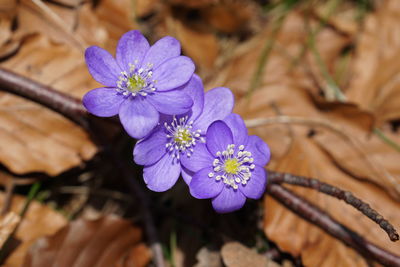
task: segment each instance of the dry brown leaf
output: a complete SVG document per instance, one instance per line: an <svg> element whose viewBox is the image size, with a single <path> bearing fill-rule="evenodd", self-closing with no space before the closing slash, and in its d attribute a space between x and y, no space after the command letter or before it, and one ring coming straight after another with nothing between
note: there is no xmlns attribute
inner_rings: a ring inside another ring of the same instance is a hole
<svg viewBox="0 0 400 267"><path fill-rule="evenodd" d="M400 56L400 29L398 26L400 22L400 2L395 0L383 1L381 7L374 13L368 16L364 24L364 30L361 34L356 47L356 58L354 62L354 74L349 88L346 93L350 101L357 103L363 108L372 111L376 114L378 126L388 121L400 118L400 110L399 106L400 100L400 63L398 59Z"/></svg>
<svg viewBox="0 0 400 267"><path fill-rule="evenodd" d="M52 209L35 201L32 201L25 215L21 220L21 222L14 236L14 239L11 245L16 245L16 247L6 259L5 266L10 267L18 267L22 266L24 258L28 249L34 241L38 238L46 235L53 234L66 224L66 220L63 216ZM19 214L21 211L26 201L25 197L14 195L12 198L10 211ZM4 206L4 193L0 193L0 206Z"/></svg>
<svg viewBox="0 0 400 267"><path fill-rule="evenodd" d="M221 253L224 264L228 267L239 267L258 266L279 267L280 265L270 260L264 255L259 254L255 251L248 248L238 242L231 242L226 244L222 248Z"/></svg>
<svg viewBox="0 0 400 267"><path fill-rule="evenodd" d="M199 261L193 266L196 267L222 267L223 265L222 266L221 256L219 251L214 251L206 247L202 247L198 252L195 258Z"/></svg>
<svg viewBox="0 0 400 267"><path fill-rule="evenodd" d="M149 263L150 257L150 250L141 242L141 230L132 225L131 222L112 215L109 215L96 220L88 220L80 219L72 222L50 237L45 237L38 240L29 250L24 263L23 267L42 267L51 266L80 267L95 266L110 267L114 266L123 267L129 267L133 266L138 267L145 266Z"/></svg>
<svg viewBox="0 0 400 267"><path fill-rule="evenodd" d="M39 0L22 0L18 6L18 14L17 12L18 26L17 31L19 34L38 33L45 35L50 39L59 43L64 43L68 45L72 48L76 48L82 51L89 45L95 44L100 45L104 43L108 37L107 33L103 27L99 27L99 21L91 9L90 2L79 7L72 9Z"/></svg>
<svg viewBox="0 0 400 267"><path fill-rule="evenodd" d="M5 242L13 232L19 223L21 219L19 215L16 213L12 211L11 211L0 217L0 247L4 247L3 246Z"/></svg>
<svg viewBox="0 0 400 267"><path fill-rule="evenodd" d="M174 31L176 38L180 40L182 47L183 52L193 59L196 64L202 68L208 69L212 68L216 59L218 55L219 46L216 37L213 33L205 31L198 30L188 27L183 21L177 20L172 19L170 24L171 26L171 32Z"/></svg>
<svg viewBox="0 0 400 267"><path fill-rule="evenodd" d="M265 230L269 238L277 241L281 249L297 256L301 255L305 266L368 266L364 259L354 251L348 248L339 241L329 236L325 232L301 219L268 196L265 202L266 209L265 224ZM361 183L339 170L327 155L321 151L317 145L309 139L297 137L294 142L291 150L279 164L277 170L312 177L317 177L323 181L355 193L356 196L364 200L386 217L398 228L400 224L400 217L396 210L400 209L400 204L389 197L384 191L369 183ZM375 224L353 208L335 199L311 190L297 187L292 189L330 213L335 218L359 233L365 238L396 254L400 248L400 244L391 242L379 226Z"/></svg>
<svg viewBox="0 0 400 267"><path fill-rule="evenodd" d="M45 172L51 175L55 175L65 170L78 165L84 160L90 159L96 153L96 147L90 140L88 135L82 129L63 117L39 105L7 93L0 93L0 102L2 107L0 111L0 137L2 141L0 152L0 161L12 171L19 174L31 172ZM55 45L43 36L37 36L28 40L17 55L6 61L1 66L79 98L87 91L98 86L87 72L82 54L76 50L72 50L64 45Z"/></svg>
<svg viewBox="0 0 400 267"><path fill-rule="evenodd" d="M227 33L238 33L247 27L255 12L250 7L250 3L245 1L226 1L201 9L201 13L206 23L208 23L215 29L222 32Z"/></svg>

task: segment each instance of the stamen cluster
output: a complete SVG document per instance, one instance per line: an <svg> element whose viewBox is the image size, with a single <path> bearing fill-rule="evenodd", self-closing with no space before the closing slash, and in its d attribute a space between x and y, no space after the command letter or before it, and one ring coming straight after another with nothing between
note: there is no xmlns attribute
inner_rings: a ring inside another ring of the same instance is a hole
<svg viewBox="0 0 400 267"><path fill-rule="evenodd" d="M172 153L172 157L179 159L181 154L184 153L189 157L193 154L194 148L198 141L205 142L205 139L201 135L201 130L199 129L194 131L190 130L193 128L193 121L188 121L188 116L185 116L178 119L174 115L172 122L169 124L165 121L164 126L168 133L166 135L169 141L165 146L170 153Z"/></svg>
<svg viewBox="0 0 400 267"><path fill-rule="evenodd" d="M239 184L246 185L250 178L252 174L251 172L255 167L251 152L244 150L244 145L240 145L238 148L237 153L235 153L235 144L228 145L226 150L217 152L216 157L213 162L213 168L214 172L208 173L208 177L211 178L215 177L215 180L218 181L222 180L226 185L237 191Z"/></svg>
<svg viewBox="0 0 400 267"><path fill-rule="evenodd" d="M129 64L129 72L122 71L117 82L117 86L116 90L121 93L125 96L131 96L135 97L137 95L145 96L156 91L155 84L158 81L152 80L153 70L152 71L153 65L149 63L143 68L143 67L138 68L137 65L138 61L136 59L134 64Z"/></svg>

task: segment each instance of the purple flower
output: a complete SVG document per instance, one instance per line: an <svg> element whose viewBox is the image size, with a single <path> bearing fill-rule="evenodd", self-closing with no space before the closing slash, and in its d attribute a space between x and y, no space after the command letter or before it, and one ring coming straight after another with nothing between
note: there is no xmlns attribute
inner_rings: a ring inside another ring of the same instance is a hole
<svg viewBox="0 0 400 267"><path fill-rule="evenodd" d="M145 136L159 123L159 113L170 114L181 114L187 112L193 104L191 97L177 88L181 87L189 81L193 74L195 68L193 62L188 57L180 56L180 43L172 37L164 37L150 47L148 42L139 31L135 30L124 34L118 42L115 59L105 50L96 46L89 47L85 53L86 62L90 73L94 79L105 86L90 91L83 97L83 103L89 112L99 117L109 117L119 114L120 121L128 134L137 139Z"/></svg>
<svg viewBox="0 0 400 267"><path fill-rule="evenodd" d="M134 148L134 160L137 164L144 165L144 179L149 189L159 192L165 191L169 189L174 185L181 174L188 184L191 178L192 173L180 165L184 161L190 162L192 155L196 153L197 147L204 146L205 138L205 133L208 127L213 121L223 119L231 113L234 103L234 99L231 91L227 88L219 87L211 90L205 94L201 80L197 75L193 75L193 77L183 90L193 97L193 106L188 113L178 116L162 116L159 124L146 138L139 141Z"/></svg>
<svg viewBox="0 0 400 267"><path fill-rule="evenodd" d="M270 158L270 151L266 143L257 136L248 136L246 127L241 117L236 114L231 114L223 121L219 120L211 124L206 133L206 145L196 147L196 152L191 160L191 165L184 165L195 173L189 185L191 194L195 197L201 199L212 198L212 203L213 207L217 212L222 213L232 212L241 208L244 204L247 198L258 199L263 195L266 185L266 172L263 167L267 164Z"/></svg>

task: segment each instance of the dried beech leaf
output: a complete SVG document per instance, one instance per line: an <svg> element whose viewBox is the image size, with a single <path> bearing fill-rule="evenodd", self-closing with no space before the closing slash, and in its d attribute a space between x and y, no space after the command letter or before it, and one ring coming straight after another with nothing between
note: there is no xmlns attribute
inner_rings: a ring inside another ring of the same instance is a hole
<svg viewBox="0 0 400 267"><path fill-rule="evenodd" d="M23 261L28 249L34 241L38 238L46 235L53 234L66 224L66 220L63 216L52 209L35 201L32 201L24 217L22 218L18 228L10 245L11 247L16 246L11 252L11 253L7 258L4 264L8 267L18 267L22 266ZM14 213L19 214L23 208L26 201L25 197L14 195L12 198L10 211ZM0 206L4 206L4 193L0 193Z"/></svg>
<svg viewBox="0 0 400 267"><path fill-rule="evenodd" d="M31 172L43 172L54 175L78 165L84 160L90 159L96 153L96 147L90 140L86 132L64 117L37 104L7 93L0 93L0 101L1 105L0 114L0 137L2 141L2 147L0 151L0 161L12 171L19 174ZM55 45L43 36L30 38L17 54L5 62L1 66L79 98L87 91L98 86L87 72L82 54L76 50L72 50L64 45Z"/></svg>
<svg viewBox="0 0 400 267"><path fill-rule="evenodd" d="M21 220L20 216L16 213L12 211L11 211L6 214L5 215L0 217L0 247L2 247L3 246L5 242L13 232L20 221Z"/></svg>
<svg viewBox="0 0 400 267"><path fill-rule="evenodd" d="M222 266L221 256L219 251L213 251L206 247L202 247L198 252L196 256L196 257L198 261L194 266L195 267L222 267L223 265Z"/></svg>
<svg viewBox="0 0 400 267"><path fill-rule="evenodd" d="M354 64L354 73L347 94L349 100L359 104L362 108L373 111L377 116L377 123L381 124L387 121L400 118L400 110L399 106L400 100L400 63L398 59L400 56L400 29L398 25L400 22L400 2L395 0L391 0L383 2L381 7L374 13L369 15L364 24L364 30L360 35L360 39L356 47L356 58Z"/></svg>
<svg viewBox="0 0 400 267"><path fill-rule="evenodd" d="M141 230L133 226L130 221L122 219L118 217L110 215L96 220L89 220L79 219L66 226L50 237L44 237L38 240L29 250L24 263L23 267L44 267L48 266L83 267L92 266L113 267L111 266L126 267L134 266L137 267L146 266L150 259L150 254L149 249L141 242Z"/></svg>
<svg viewBox="0 0 400 267"><path fill-rule="evenodd" d="M265 256L261 255L254 251L237 242L231 242L226 244L222 248L221 253L224 264L228 267L239 267L256 266L260 266L279 267L280 265L270 260Z"/></svg>
<svg viewBox="0 0 400 267"><path fill-rule="evenodd" d="M77 48L82 51L89 45L97 44L98 45L103 44L107 38L107 33L103 27L99 27L99 22L91 8L90 4L87 3L78 8L73 9L42 1L23 0L19 5L17 14L18 22L18 27L17 31L25 33L40 33L47 36L50 39L56 42L68 44L72 48Z"/></svg>

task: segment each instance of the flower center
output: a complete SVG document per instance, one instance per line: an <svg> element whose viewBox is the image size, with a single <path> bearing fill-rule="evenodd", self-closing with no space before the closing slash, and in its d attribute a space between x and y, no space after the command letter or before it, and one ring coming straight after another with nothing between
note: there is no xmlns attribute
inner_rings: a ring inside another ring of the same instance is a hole
<svg viewBox="0 0 400 267"><path fill-rule="evenodd" d="M178 119L174 115L173 120L170 124L165 122L164 126L167 132L167 137L169 141L166 145L166 149L171 153L173 157L179 159L181 154L185 152L188 157L190 157L194 150L194 148L198 141L205 142L204 138L201 135L201 130L192 131L193 121L188 122L188 116L182 117Z"/></svg>
<svg viewBox="0 0 400 267"><path fill-rule="evenodd" d="M137 95L146 96L150 93L152 93L157 90L154 85L157 81L152 79L153 72L152 69L152 64L147 64L145 68L138 68L135 64L137 64L137 59L134 64L129 64L130 67L129 72L122 71L117 82L117 91L121 93L126 96L131 96L135 97Z"/></svg>
<svg viewBox="0 0 400 267"><path fill-rule="evenodd" d="M191 142L193 140L192 133L186 128L182 128L176 132L174 136L174 141L177 143L182 144L180 145Z"/></svg>
<svg viewBox="0 0 400 267"><path fill-rule="evenodd" d="M225 161L225 169L226 173L231 174L237 174L239 170L240 164L236 158L232 158L234 159L229 159Z"/></svg>
<svg viewBox="0 0 400 267"><path fill-rule="evenodd" d="M250 178L255 167L251 152L244 150L244 145L240 145L236 150L234 144L229 144L224 152L219 151L216 153L216 157L213 162L213 171L208 174L209 178L213 178L217 181L222 180L227 186L237 190L239 184L246 185Z"/></svg>
<svg viewBox="0 0 400 267"><path fill-rule="evenodd" d="M146 86L146 82L140 75L134 74L134 75L128 78L127 85L127 90L134 93L136 92L136 93L138 92Z"/></svg>

